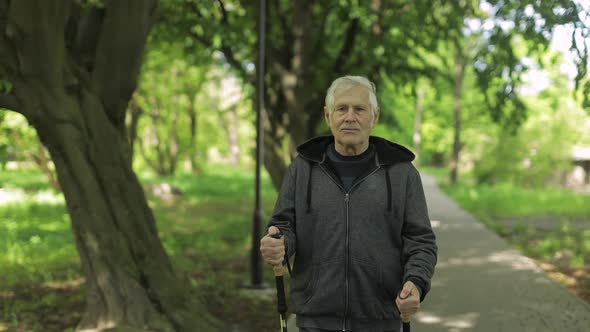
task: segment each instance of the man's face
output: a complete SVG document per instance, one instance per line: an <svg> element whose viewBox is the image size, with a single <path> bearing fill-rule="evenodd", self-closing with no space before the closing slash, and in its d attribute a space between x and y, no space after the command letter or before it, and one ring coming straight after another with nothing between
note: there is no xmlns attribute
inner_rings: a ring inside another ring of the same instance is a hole
<svg viewBox="0 0 590 332"><path fill-rule="evenodd" d="M374 120L371 113L369 99L369 91L363 86L354 86L356 87L340 90L336 90L334 96L334 110L330 114L326 108L325 113L325 117L337 144L346 147L361 147L368 141L373 124L372 122L376 123L378 119L378 111Z"/></svg>

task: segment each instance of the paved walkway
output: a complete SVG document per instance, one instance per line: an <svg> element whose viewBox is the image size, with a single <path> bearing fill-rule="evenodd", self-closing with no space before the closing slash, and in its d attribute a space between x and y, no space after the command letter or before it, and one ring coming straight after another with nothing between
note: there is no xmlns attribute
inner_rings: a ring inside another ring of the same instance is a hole
<svg viewBox="0 0 590 332"><path fill-rule="evenodd" d="M579 298L569 293L567 289L552 280L528 258L521 255L504 240L494 233L488 230L447 196L441 192L431 176L422 173L422 178L433 228L437 236L438 252L438 261L432 283L432 288L412 322L412 332L461 332L466 331L489 332L524 332L528 331L541 332L590 332L590 305ZM297 331L293 317L289 321L289 332Z"/></svg>

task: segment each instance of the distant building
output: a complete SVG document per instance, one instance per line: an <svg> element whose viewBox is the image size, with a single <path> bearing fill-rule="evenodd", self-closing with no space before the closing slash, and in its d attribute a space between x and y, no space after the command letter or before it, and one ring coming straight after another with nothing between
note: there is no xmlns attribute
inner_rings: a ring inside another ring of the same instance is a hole
<svg viewBox="0 0 590 332"><path fill-rule="evenodd" d="M590 184L590 147L586 146L585 147L577 146L573 148L571 155L571 159L574 165L581 167L584 171L585 175L584 176L584 184Z"/></svg>

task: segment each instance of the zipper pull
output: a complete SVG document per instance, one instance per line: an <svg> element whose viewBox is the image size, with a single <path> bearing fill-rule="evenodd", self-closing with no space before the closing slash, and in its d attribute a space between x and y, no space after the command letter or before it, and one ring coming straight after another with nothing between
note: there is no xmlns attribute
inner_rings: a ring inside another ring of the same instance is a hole
<svg viewBox="0 0 590 332"><path fill-rule="evenodd" d="M349 199L349 195L350 194L346 193L345 198L345 202L348 203Z"/></svg>

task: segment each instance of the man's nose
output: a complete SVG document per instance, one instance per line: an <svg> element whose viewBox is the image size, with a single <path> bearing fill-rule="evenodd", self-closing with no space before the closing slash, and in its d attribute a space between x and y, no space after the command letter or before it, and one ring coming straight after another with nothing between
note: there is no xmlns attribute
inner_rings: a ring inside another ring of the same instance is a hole
<svg viewBox="0 0 590 332"><path fill-rule="evenodd" d="M353 107L349 107L346 112L344 117L345 121L352 121L356 120L356 115Z"/></svg>

